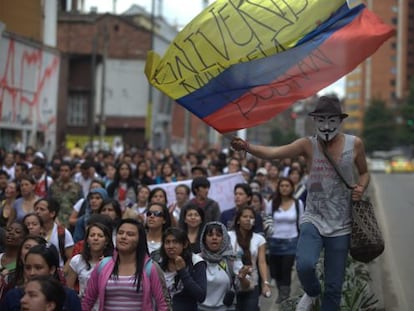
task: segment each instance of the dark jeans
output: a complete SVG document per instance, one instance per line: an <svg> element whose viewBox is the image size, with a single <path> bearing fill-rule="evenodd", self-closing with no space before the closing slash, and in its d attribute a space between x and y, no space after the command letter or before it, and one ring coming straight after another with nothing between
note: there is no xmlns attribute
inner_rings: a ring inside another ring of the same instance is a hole
<svg viewBox="0 0 414 311"><path fill-rule="evenodd" d="M297 273L304 290L308 295L313 297L319 295L321 291L321 286L316 274L316 268L320 255L322 249L324 249L324 267L325 283L321 309L323 311L328 311L339 310L343 280L344 282L345 269L350 240L350 234L346 235L334 237L325 237L320 235L316 227L310 223L303 223L300 227L300 235L297 250Z"/></svg>
<svg viewBox="0 0 414 311"><path fill-rule="evenodd" d="M259 290L257 286L252 290L248 291L239 291L237 294L236 310L239 311L254 311L258 310L259 296Z"/></svg>
<svg viewBox="0 0 414 311"><path fill-rule="evenodd" d="M270 255L270 259L269 264L270 269L271 277L276 280L277 287L284 286L290 286L291 282L291 274L295 259L295 255Z"/></svg>

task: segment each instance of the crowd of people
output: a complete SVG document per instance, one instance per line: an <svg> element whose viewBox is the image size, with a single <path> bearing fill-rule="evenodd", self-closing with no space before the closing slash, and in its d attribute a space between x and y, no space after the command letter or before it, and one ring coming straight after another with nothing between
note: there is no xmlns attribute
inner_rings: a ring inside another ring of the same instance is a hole
<svg viewBox="0 0 414 311"><path fill-rule="evenodd" d="M276 280L278 287L289 286L275 276L274 260L267 262L268 242L281 237L277 228L271 236L265 236L262 222L267 214L274 195L280 193L278 186L280 180L289 178L281 176L282 168L281 163L250 158L244 159L236 152L225 153L212 149L205 153L190 153L183 157L176 157L170 150L125 152L116 157L112 152L84 153L74 157L64 154L47 161L42 154L28 147L25 155L3 151L0 175L0 219L3 238L1 263L2 271L2 306L6 310L14 310L8 293L17 288L23 293L22 288L32 276L21 272L16 276L16 262L26 260L19 247L26 249L40 243L55 248L59 264L50 265L58 272L62 284L76 292L85 310L99 310L99 305L126 303L125 311L129 300L134 307L139 300L144 307L153 300L135 294L140 292L138 284L154 295L159 310L171 306L175 310L198 310L258 309L260 294L269 294L271 278ZM234 208L222 212L220 204L209 197L210 176L242 172L246 182L237 184L234 189ZM116 262L106 264L102 271L105 276L102 280L92 272L101 259L112 255ZM160 185L168 182L177 182L174 201L169 203L166 193ZM151 280L159 278L159 282L147 286L148 275L142 272L150 257L155 263L151 269ZM138 291L128 289L129 283L121 277L133 275ZM223 299L231 290L238 297L224 305ZM293 198L296 187L292 183L287 195ZM302 169L301 176L307 176L301 162L292 162ZM118 285L124 286L123 297L115 289ZM192 179L190 187L178 181ZM288 298L287 294L279 296L278 302ZM111 287L112 275L119 279ZM114 293L102 290L107 287L114 288ZM129 263L124 270L122 258ZM12 303L19 303L15 297Z"/></svg>
<svg viewBox="0 0 414 311"><path fill-rule="evenodd" d="M0 310L31 310L38 305L44 310L154 310L245 310L260 310L259 296L274 297L277 304L289 298L293 268L303 225L299 220L306 216L309 172L307 158L297 152L266 151L236 138L232 143L233 148L220 151L213 148L178 156L170 150L126 149L119 153L109 151L89 152L60 151L51 159L29 146L24 153L2 149L0 155ZM233 191L234 209L221 210L220 203L210 198L211 177L241 172L245 182L236 184ZM175 182L175 200L170 203L162 184ZM245 156L237 150L245 150L256 156ZM179 181L191 180L191 187Z"/></svg>

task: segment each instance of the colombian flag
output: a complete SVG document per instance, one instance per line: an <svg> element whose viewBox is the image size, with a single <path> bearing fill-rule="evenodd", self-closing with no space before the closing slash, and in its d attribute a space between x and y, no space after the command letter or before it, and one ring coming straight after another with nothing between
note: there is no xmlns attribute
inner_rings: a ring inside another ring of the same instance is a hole
<svg viewBox="0 0 414 311"><path fill-rule="evenodd" d="M345 0L310 0L306 1L290 0L252 0L248 1L218 0L209 6L179 33L167 50L163 58L151 51L148 55L145 72L150 83L220 132L224 133L254 126L266 122L298 100L311 96L351 71L373 53L389 38L394 35L394 29L385 24L362 4L350 9Z"/></svg>

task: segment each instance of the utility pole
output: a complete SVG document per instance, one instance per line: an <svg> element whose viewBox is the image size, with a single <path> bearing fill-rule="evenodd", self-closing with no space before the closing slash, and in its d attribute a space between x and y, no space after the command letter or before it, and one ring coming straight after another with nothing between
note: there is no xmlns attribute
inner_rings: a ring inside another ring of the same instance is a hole
<svg viewBox="0 0 414 311"><path fill-rule="evenodd" d="M96 88L96 75L95 77L96 71L96 63L97 45L98 33L95 33L95 34L92 40L92 53L91 76L91 92L89 110L89 114L88 112L89 118L88 117L89 125L89 144L90 148L93 148L94 133L95 121L95 110Z"/></svg>
<svg viewBox="0 0 414 311"><path fill-rule="evenodd" d="M112 12L115 16L116 14L116 8L117 0L113 0L113 4L112 2L113 5Z"/></svg>

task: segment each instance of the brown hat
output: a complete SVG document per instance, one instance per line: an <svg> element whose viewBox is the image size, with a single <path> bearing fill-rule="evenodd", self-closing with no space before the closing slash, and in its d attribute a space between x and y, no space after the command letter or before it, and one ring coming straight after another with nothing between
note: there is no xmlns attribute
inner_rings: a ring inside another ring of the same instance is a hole
<svg viewBox="0 0 414 311"><path fill-rule="evenodd" d="M348 117L348 114L342 113L341 105L337 96L323 96L321 97L320 97L314 111L310 112L308 116L340 116L342 119Z"/></svg>

